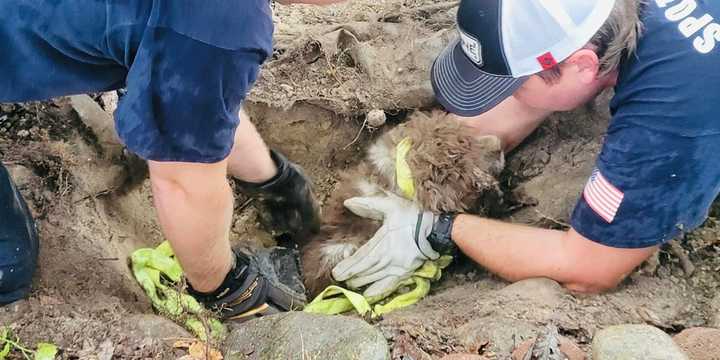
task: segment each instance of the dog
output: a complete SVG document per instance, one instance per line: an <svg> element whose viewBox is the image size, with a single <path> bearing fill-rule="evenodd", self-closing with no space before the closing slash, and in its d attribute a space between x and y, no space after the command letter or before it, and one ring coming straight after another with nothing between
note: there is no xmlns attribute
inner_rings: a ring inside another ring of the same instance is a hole
<svg viewBox="0 0 720 360"><path fill-rule="evenodd" d="M339 182L324 206L320 231L309 239L306 245L301 248L301 268L306 289L313 298L333 282L331 272L339 262L348 257L372 237L381 226L380 222L356 216L344 207L343 201L354 197L380 195L390 193L408 198L396 179L396 150L399 143L409 141L410 149L405 158L411 173L415 191L414 202L422 209L436 213L451 212L470 212L484 215L487 211L487 199L501 199L501 193L497 179L504 166L504 156L499 138L492 136L472 136L470 129L451 116L441 111L426 113L416 111L408 117L408 121L395 127L379 137L368 149L366 157L356 166L341 173Z"/></svg>

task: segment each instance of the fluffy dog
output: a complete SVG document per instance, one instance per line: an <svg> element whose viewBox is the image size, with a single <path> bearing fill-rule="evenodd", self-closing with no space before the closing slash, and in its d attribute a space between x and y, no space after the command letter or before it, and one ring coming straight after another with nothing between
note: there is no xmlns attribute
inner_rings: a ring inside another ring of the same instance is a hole
<svg viewBox="0 0 720 360"><path fill-rule="evenodd" d="M341 173L339 183L323 209L323 222L320 232L311 238L301 251L301 261L305 286L311 296L315 296L332 283L331 271L336 264L350 256L361 246L371 238L381 225L379 222L359 217L353 214L342 205L345 200L354 197L393 193L403 197L396 178L396 146L405 139L409 139L411 147L405 158L412 175L415 191L414 202L421 208L435 213L448 212L471 212L482 214L486 212L484 205L486 197L499 198L500 192L497 177L504 166L504 158L499 139L493 136L476 137L471 135L469 129L443 112L428 113L414 112L407 121L384 134L369 148L364 160L355 167Z"/></svg>

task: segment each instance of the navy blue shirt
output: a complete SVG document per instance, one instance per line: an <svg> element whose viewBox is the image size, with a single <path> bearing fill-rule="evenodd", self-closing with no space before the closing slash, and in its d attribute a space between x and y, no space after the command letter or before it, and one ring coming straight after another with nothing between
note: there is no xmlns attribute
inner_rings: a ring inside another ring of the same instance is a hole
<svg viewBox="0 0 720 360"><path fill-rule="evenodd" d="M641 248L661 244L701 225L706 218L711 205L720 191L720 1L650 0L642 13L644 28L636 53L621 65L615 96L611 103L612 118L602 150L597 161L597 168L589 180L572 216L572 227L587 238L608 246L626 248Z"/></svg>
<svg viewBox="0 0 720 360"><path fill-rule="evenodd" d="M268 0L71 0L1 0L0 8L0 102L38 100L57 96L115 89L127 86L127 94L121 100L115 116L117 132L127 147L145 159L160 161L218 162L228 155L233 144L234 132L239 122L238 113L241 104L257 76L260 66L271 53L273 27Z"/></svg>

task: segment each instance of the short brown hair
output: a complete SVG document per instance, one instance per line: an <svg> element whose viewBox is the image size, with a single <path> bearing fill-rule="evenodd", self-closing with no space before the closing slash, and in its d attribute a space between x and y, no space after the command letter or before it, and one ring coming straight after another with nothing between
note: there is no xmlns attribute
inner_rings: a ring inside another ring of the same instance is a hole
<svg viewBox="0 0 720 360"><path fill-rule="evenodd" d="M586 47L594 50L600 59L600 74L604 75L616 69L624 58L631 55L635 50L642 31L642 24L640 16L645 0L617 0L609 18L588 43ZM536 74L546 82L552 84L562 76L559 64L551 68Z"/></svg>

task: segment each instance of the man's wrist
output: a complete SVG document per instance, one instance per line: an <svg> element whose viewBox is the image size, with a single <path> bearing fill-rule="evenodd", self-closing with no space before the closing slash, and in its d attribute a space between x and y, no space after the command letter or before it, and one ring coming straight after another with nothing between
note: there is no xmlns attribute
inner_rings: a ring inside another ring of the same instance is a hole
<svg viewBox="0 0 720 360"><path fill-rule="evenodd" d="M434 250L442 255L455 255L457 251L457 246L452 239L452 232L455 219L458 214L448 213L444 213L439 215L433 225L432 230L428 236L427 239L433 249Z"/></svg>

